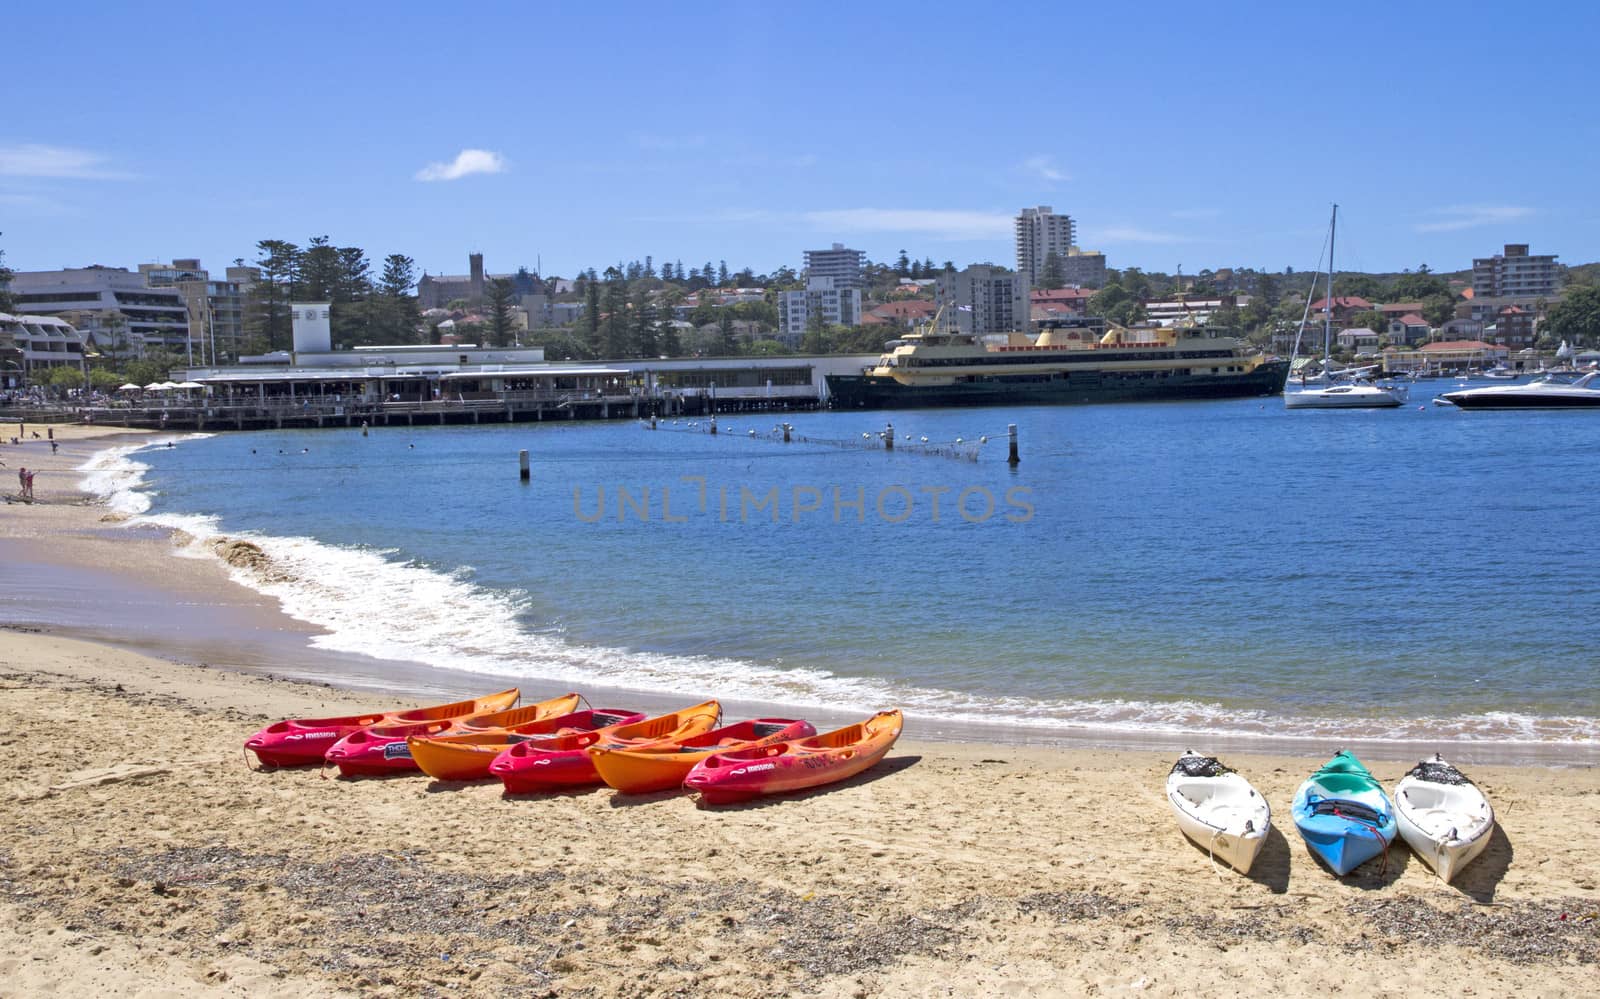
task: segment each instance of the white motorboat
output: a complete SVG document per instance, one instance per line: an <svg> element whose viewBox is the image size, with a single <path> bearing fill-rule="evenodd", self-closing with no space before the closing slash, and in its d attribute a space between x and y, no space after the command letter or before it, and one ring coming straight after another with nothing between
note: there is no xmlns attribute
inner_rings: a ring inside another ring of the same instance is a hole
<svg viewBox="0 0 1600 999"><path fill-rule="evenodd" d="M1270 804L1244 778L1212 757L1206 757L1187 750L1177 761L1167 778L1166 793L1180 828L1186 836L1240 873L1248 873L1267 838L1271 820Z"/></svg>
<svg viewBox="0 0 1600 999"><path fill-rule="evenodd" d="M1494 824L1493 810L1486 798L1467 777L1437 754L1433 760L1421 762L1404 776L1396 789L1397 823L1400 834L1411 848L1447 883L1464 867L1484 851L1490 840Z"/></svg>
<svg viewBox="0 0 1600 999"><path fill-rule="evenodd" d="M1404 402L1403 390L1383 387L1367 383L1357 383L1285 393L1285 406L1289 409L1316 408L1327 409L1362 408L1393 408L1401 406Z"/></svg>
<svg viewBox="0 0 1600 999"><path fill-rule="evenodd" d="M1285 391L1284 397L1286 409L1362 409L1397 408L1406 401L1404 389L1391 388L1368 383L1357 382L1346 384L1334 384L1327 387L1307 388L1294 392ZM1327 289L1323 301L1324 336L1323 355L1323 371L1329 370L1332 333L1332 303L1334 299L1333 281L1334 275L1333 255L1338 207L1335 203L1333 208L1328 237ZM1308 294L1306 313L1300 322L1302 336L1312 300Z"/></svg>
<svg viewBox="0 0 1600 999"><path fill-rule="evenodd" d="M1600 372L1591 372L1571 382L1549 377L1526 384L1488 386L1443 393L1441 399L1462 409L1565 409L1600 408Z"/></svg>

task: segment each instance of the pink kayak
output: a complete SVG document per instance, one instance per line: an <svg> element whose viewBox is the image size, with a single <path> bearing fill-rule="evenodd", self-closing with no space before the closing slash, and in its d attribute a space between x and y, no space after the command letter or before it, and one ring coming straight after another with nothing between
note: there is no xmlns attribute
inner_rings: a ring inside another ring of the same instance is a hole
<svg viewBox="0 0 1600 999"><path fill-rule="evenodd" d="M502 709L461 716L456 718L371 726L349 734L327 749L325 756L326 761L337 766L342 776L372 776L419 771L407 742L409 737L454 735L499 726L505 723L519 724L575 712L581 699L578 694L573 693L513 709Z"/></svg>
<svg viewBox="0 0 1600 999"><path fill-rule="evenodd" d="M712 729L720 716L720 703L714 700L672 713L595 731L570 736L519 743L502 752L490 765L489 772L502 780L508 793L519 794L598 784L601 778L588 751L591 746L610 749L641 746L693 737Z"/></svg>
<svg viewBox="0 0 1600 999"><path fill-rule="evenodd" d="M711 756L698 762L683 781L686 788L699 792L704 801L715 804L744 800L755 796L808 789L845 780L873 766L885 756L903 730L902 712L897 710L880 712L866 721L808 738Z"/></svg>
<svg viewBox="0 0 1600 999"><path fill-rule="evenodd" d="M245 748L257 754L262 764L270 766L303 766L323 763L326 750L339 740L363 728L388 723L400 724L448 719L507 708L516 702L521 693L515 688L478 698L421 708L374 712L361 715L315 719L286 719L263 728L246 741Z"/></svg>

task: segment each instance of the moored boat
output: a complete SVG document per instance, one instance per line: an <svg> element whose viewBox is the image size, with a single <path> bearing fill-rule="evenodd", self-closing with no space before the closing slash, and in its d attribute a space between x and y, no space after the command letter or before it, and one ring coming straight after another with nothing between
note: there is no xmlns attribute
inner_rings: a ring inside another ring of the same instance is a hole
<svg viewBox="0 0 1600 999"><path fill-rule="evenodd" d="M493 728L508 720L518 724L571 713L577 709L581 698L577 693L569 693L561 696L510 710L502 709L465 715L456 718L371 726L351 733L328 748L324 760L338 767L342 776L373 776L418 770L406 741L412 736L457 734L484 727Z"/></svg>
<svg viewBox="0 0 1600 999"><path fill-rule="evenodd" d="M1076 328L1043 330L1034 340L1012 333L1008 344L988 346L971 334L933 328L913 332L892 343L876 364L859 375L827 375L826 380L833 408L860 408L1060 404L1187 399L1222 399L1281 394L1289 369L1288 360L1262 355L1243 341L1200 327L1162 329L1113 329L1096 337Z"/></svg>
<svg viewBox="0 0 1600 999"><path fill-rule="evenodd" d="M377 724L427 722L504 709L514 704L520 696L520 690L512 689L477 698L420 708L373 712L367 714L315 719L286 719L263 728L246 740L245 749L255 753L263 765L280 766L303 766L321 764L329 747L354 732Z"/></svg>
<svg viewBox="0 0 1600 999"><path fill-rule="evenodd" d="M903 716L899 710L879 712L867 720L808 738L738 751L715 754L699 761L684 779L683 786L700 794L703 801L713 804L736 802L763 795L797 791L828 785L853 777L878 763L892 747L903 730Z"/></svg>
<svg viewBox="0 0 1600 999"><path fill-rule="evenodd" d="M1295 823L1309 850L1340 876L1385 852L1397 833L1393 805L1380 784L1352 753L1341 750L1303 783L1296 792L1291 807Z"/></svg>
<svg viewBox="0 0 1600 999"><path fill-rule="evenodd" d="M1248 873L1268 836L1271 820L1270 805L1245 778L1215 758L1203 756L1190 750L1180 756L1167 777L1166 794L1181 830L1187 837L1208 850L1213 858L1219 857L1240 873Z"/></svg>
<svg viewBox="0 0 1600 999"><path fill-rule="evenodd" d="M799 740L817 734L814 726L803 720L764 718L741 722L676 742L628 748L591 747L587 750L601 779L610 786L625 793L644 793L678 788L696 764L712 755L749 750L790 740Z"/></svg>
<svg viewBox="0 0 1600 999"><path fill-rule="evenodd" d="M623 748L678 741L699 735L715 727L721 710L719 701L711 700L682 710L598 731L524 742L512 746L497 756L490 765L489 772L502 780L508 793L527 793L600 783L601 779L587 750L592 746Z"/></svg>
<svg viewBox="0 0 1600 999"><path fill-rule="evenodd" d="M549 738L570 737L604 730L646 719L643 713L617 709L591 709L492 729L478 728L454 734L435 736L412 735L407 738L412 759L423 773L440 780L463 781L490 777L489 766L499 754L519 743Z"/></svg>
<svg viewBox="0 0 1600 999"><path fill-rule="evenodd" d="M1462 409L1498 410L1513 409L1600 409L1600 372L1591 372L1573 381L1564 381L1558 376L1548 376L1526 384L1498 385L1467 389L1445 393L1439 398Z"/></svg>
<svg viewBox="0 0 1600 999"><path fill-rule="evenodd" d="M1409 846L1447 883L1464 867L1483 852L1490 841L1495 822L1493 810L1486 797L1463 773L1436 754L1433 760L1420 762L1402 778L1397 787L1395 798L1398 830Z"/></svg>

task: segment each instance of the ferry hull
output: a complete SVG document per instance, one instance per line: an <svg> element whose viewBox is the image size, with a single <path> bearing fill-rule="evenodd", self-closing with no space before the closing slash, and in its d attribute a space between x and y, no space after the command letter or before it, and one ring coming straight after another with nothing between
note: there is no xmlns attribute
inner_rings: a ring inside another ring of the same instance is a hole
<svg viewBox="0 0 1600 999"><path fill-rule="evenodd" d="M1241 398L1281 395L1288 373L1288 361L1267 361L1245 374L1194 374L1155 378L1147 372L1120 372L1098 371L1039 376L1039 380L1001 379L977 379L936 386L907 386L891 378L866 375L826 376L832 407L841 409L976 406L1061 405L1120 402Z"/></svg>

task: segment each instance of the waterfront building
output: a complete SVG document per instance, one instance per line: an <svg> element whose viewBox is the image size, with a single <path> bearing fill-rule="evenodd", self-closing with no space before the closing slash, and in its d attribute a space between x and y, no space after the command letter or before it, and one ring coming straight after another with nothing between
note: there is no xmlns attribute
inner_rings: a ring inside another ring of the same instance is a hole
<svg viewBox="0 0 1600 999"><path fill-rule="evenodd" d="M259 269L252 267L229 267L225 280L213 280L198 258L179 258L168 264L140 264L139 269L149 287L174 287L182 294L188 313L189 327L193 337L192 354L202 359L210 358L214 364L221 358L237 358L243 345L246 293L259 277Z"/></svg>
<svg viewBox="0 0 1600 999"><path fill-rule="evenodd" d="M1155 300L1144 302L1144 308L1147 321L1156 326L1167 327L1182 325L1202 326L1209 323L1214 313L1226 305L1241 307L1248 304L1249 296L1234 296L1193 297L1185 296L1169 300Z"/></svg>
<svg viewBox="0 0 1600 999"><path fill-rule="evenodd" d="M15 272L11 287L17 306L28 313L57 315L67 319L103 354L116 358L132 355L141 357L157 349L187 357L189 348L189 308L177 288L149 288L142 273L98 265L54 271Z"/></svg>
<svg viewBox="0 0 1600 999"><path fill-rule="evenodd" d="M863 282L864 251L846 248L843 244L834 243L830 250L804 250L804 274L808 281L815 278L826 278L833 282L832 287L837 289L862 288Z"/></svg>
<svg viewBox="0 0 1600 999"><path fill-rule="evenodd" d="M825 326L855 326L861 323L861 288L848 284L848 278L840 279L830 276L814 276L807 279L805 290L785 292L779 296L779 341L792 346L796 346L810 324L818 322Z"/></svg>
<svg viewBox="0 0 1600 999"><path fill-rule="evenodd" d="M1473 262L1473 291L1475 297L1539 298L1554 295L1560 288L1560 277L1555 255L1530 255L1528 244L1505 244L1502 253L1486 258L1475 258Z"/></svg>
<svg viewBox="0 0 1600 999"><path fill-rule="evenodd" d="M1378 332L1362 327L1357 327L1341 331L1336 338L1337 346L1342 350L1355 354L1372 353L1378 351L1380 340Z"/></svg>
<svg viewBox="0 0 1600 999"><path fill-rule="evenodd" d="M0 313L0 387L11 389L40 382L52 369L65 367L85 372L85 337L68 322L55 316L43 315L17 315Z"/></svg>
<svg viewBox="0 0 1600 999"><path fill-rule="evenodd" d="M1029 320L1027 285L1021 276L1007 269L990 265L974 265L958 272L946 272L937 278L934 303L943 309L941 328L972 334L1004 333L1024 330Z"/></svg>
<svg viewBox="0 0 1600 999"><path fill-rule="evenodd" d="M1407 346L1425 343L1430 339L1432 331L1425 319L1414 313L1409 313L1390 320L1387 331L1390 344Z"/></svg>

